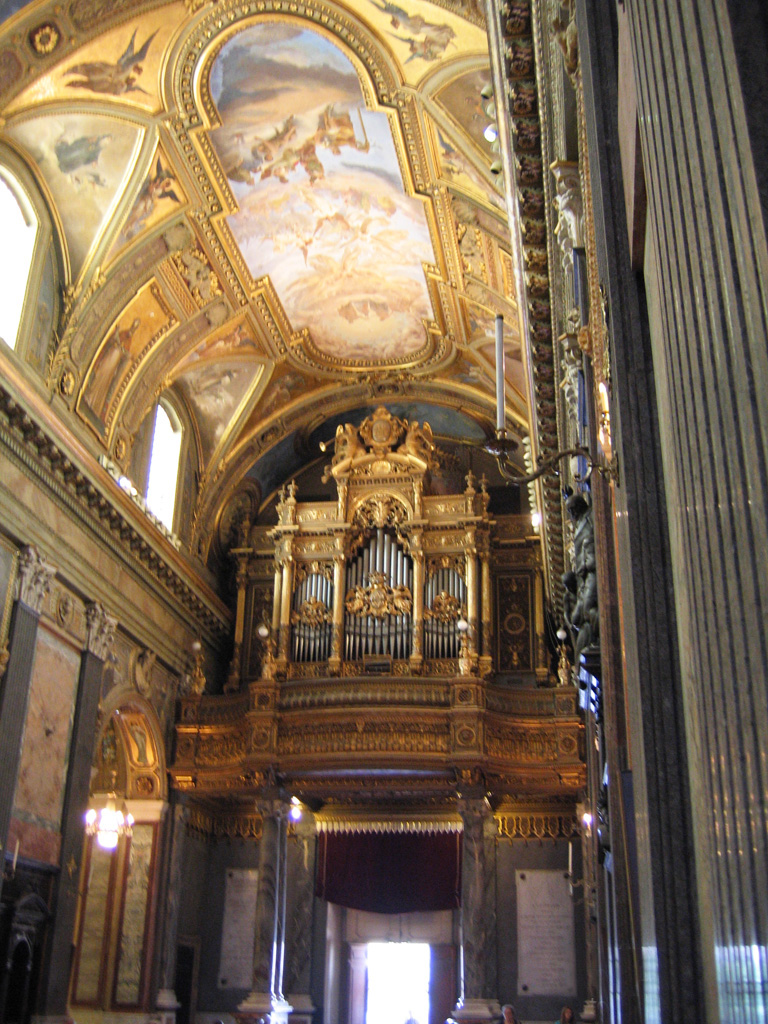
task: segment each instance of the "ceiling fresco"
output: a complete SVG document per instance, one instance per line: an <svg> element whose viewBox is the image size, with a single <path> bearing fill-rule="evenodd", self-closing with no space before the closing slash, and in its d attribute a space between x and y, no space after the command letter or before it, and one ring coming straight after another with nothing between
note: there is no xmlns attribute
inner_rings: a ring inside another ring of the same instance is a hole
<svg viewBox="0 0 768 1024"><path fill-rule="evenodd" d="M223 123L211 136L239 208L228 221L254 280L268 274L294 327L308 326L320 351L348 362L370 359L405 359L425 347L424 323L432 314L422 263L434 260L422 202L405 195L387 115L366 110L359 80L349 58L320 34L279 21L255 24L230 40L217 57L210 74L210 91Z"/></svg>
<svg viewBox="0 0 768 1024"><path fill-rule="evenodd" d="M35 329L22 353L41 386L57 393L87 446L128 468L140 425L161 394L179 400L192 422L199 479L191 519L202 532L248 478L271 490L304 462L318 458L315 441L353 411L384 404L428 411L435 435L481 438L493 433L495 417L494 317L504 314L508 427L522 437L529 427L528 392L510 236L502 190L490 169L495 155L483 132L489 120L480 91L490 80L486 34L477 0L360 0L353 4L308 0L290 14L279 0L54 0L0 7L0 150L25 174L50 219L52 236ZM204 550L210 534L191 539L195 550Z"/></svg>

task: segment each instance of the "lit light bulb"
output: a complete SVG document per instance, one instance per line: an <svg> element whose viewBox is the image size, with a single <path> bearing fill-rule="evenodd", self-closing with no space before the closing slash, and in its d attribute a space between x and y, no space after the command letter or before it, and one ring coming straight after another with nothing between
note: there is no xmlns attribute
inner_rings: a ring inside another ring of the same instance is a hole
<svg viewBox="0 0 768 1024"><path fill-rule="evenodd" d="M495 142L498 138L498 130L495 124L488 124L484 130L483 134L485 139L490 143Z"/></svg>

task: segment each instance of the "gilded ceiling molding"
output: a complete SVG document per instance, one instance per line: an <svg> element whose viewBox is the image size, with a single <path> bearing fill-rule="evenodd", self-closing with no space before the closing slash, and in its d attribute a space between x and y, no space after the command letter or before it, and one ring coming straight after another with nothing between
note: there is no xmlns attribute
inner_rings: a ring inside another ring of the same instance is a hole
<svg viewBox="0 0 768 1024"><path fill-rule="evenodd" d="M434 251L442 262L442 249L453 233L436 219L428 161L416 96L402 91L398 73L365 26L319 0L287 5L279 0L256 0L248 4L222 4L198 23L181 48L173 85L174 96L185 116L176 123L184 154L195 159L187 139L191 133L205 162L221 201L220 206L212 200L211 185L207 185L208 214L204 216L211 230L219 234L234 263L240 279L248 284L267 319L275 318L277 329L269 332L276 345L275 356L291 356L298 364L319 372L369 371L372 364L382 369L407 365L427 371L440 367L452 350L436 323L427 323L423 348L406 358L359 361L338 359L314 346L307 329L293 332L268 279L253 280L245 260L223 215L237 210L236 201L210 141L209 132L220 123L208 86L209 72L223 45L235 34L266 15L305 21L307 26L344 44L366 71L359 78L368 107L388 112L406 195L422 195ZM438 266L424 265L426 283L433 310L440 311L440 286L445 271ZM199 169L196 175L205 192L207 175ZM371 92L368 79L374 84L375 96Z"/></svg>
<svg viewBox="0 0 768 1024"><path fill-rule="evenodd" d="M60 339L51 361L48 376L48 386L57 389L68 405L73 406L79 396L80 386L89 367L96 349L104 336L104 325L117 317L125 306L125 294L133 295L137 289L152 279L157 264L177 248L183 246L191 235L188 228L180 233L167 224L163 231L132 252L130 260L125 260L116 268L111 268L109 274L95 273L83 291L77 293L71 307L62 311Z"/></svg>
<svg viewBox="0 0 768 1024"><path fill-rule="evenodd" d="M383 106L394 105L401 84L395 68L382 54L375 38L363 23L349 14L322 0L303 0L292 2L284 0L222 0L208 14L204 15L184 41L177 60L173 88L177 106L190 128L204 128L196 102L198 95L209 126L217 126L218 117L208 89L208 79L210 68L223 45L232 36L259 18L271 15L280 18L306 22L308 28L336 37L367 71L368 80L361 79L364 97L368 103L374 98L370 91L373 86L376 103ZM201 56L205 64L199 66Z"/></svg>

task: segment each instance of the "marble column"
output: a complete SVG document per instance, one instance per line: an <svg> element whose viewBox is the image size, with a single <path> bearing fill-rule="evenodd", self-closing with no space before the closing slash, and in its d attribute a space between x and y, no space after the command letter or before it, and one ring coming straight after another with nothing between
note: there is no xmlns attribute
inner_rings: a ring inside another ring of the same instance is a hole
<svg viewBox="0 0 768 1024"><path fill-rule="evenodd" d="M233 653L227 678L224 688L224 693L235 693L240 689L242 678L242 667L241 662L244 633L248 556L250 549L237 549L231 553L236 559L236 580L237 592L236 615L233 646Z"/></svg>
<svg viewBox="0 0 768 1024"><path fill-rule="evenodd" d="M160 970L160 987L156 1000L157 1008L164 1011L166 1020L175 1020L175 1011L179 1005L174 989L175 983L176 962L180 900L183 880L183 868L189 816L189 808L183 803L184 797L175 794L176 798L173 805L170 823L170 844L164 914Z"/></svg>
<svg viewBox="0 0 768 1024"><path fill-rule="evenodd" d="M467 638L469 655L473 662L477 654L478 611L477 564L476 534L474 529L467 529L465 542L467 607L467 618L469 625Z"/></svg>
<svg viewBox="0 0 768 1024"><path fill-rule="evenodd" d="M278 665L284 671L290 658L290 644L291 626L290 619L293 590L293 572L294 568L291 539L287 538L283 541L281 593L278 656Z"/></svg>
<svg viewBox="0 0 768 1024"><path fill-rule="evenodd" d="M423 660L423 628L424 556L421 530L413 532L410 536L410 551L412 559L413 573L412 578L413 582L412 643L410 662L412 671L418 675L421 671Z"/></svg>
<svg viewBox="0 0 768 1024"><path fill-rule="evenodd" d="M329 672L334 675L340 672L342 656L345 589L345 574L346 564L343 547L345 539L341 536L336 538L336 549L334 553L334 561L332 623L332 641L331 654L329 660Z"/></svg>
<svg viewBox="0 0 768 1024"><path fill-rule="evenodd" d="M241 1014L269 1020L270 1024L286 1024L292 1006L283 997L282 986L285 948L286 852L288 811L289 805L282 794L262 799L258 806L262 819L262 834L259 846L259 872L256 909L252 990L238 1008Z"/></svg>
<svg viewBox="0 0 768 1024"><path fill-rule="evenodd" d="M477 533L476 541L480 564L480 643L479 647L480 659L480 671L483 675L491 671L492 665L491 632L492 600L492 593L490 563L490 540L488 532Z"/></svg>
<svg viewBox="0 0 768 1024"><path fill-rule="evenodd" d="M70 953L74 932L84 831L84 819L87 809L103 669L113 644L117 620L106 613L100 603L94 602L86 607L86 647L82 656L72 726L72 734L63 807L60 863L61 867L53 898L53 920L49 930L46 956L40 984L40 1018L51 1020L66 1018L70 967Z"/></svg>
<svg viewBox="0 0 768 1024"><path fill-rule="evenodd" d="M15 600L9 634L9 655L5 674L0 685L0 774L0 850L5 850L14 800L16 782L21 754L21 746L27 711L28 696L35 654L38 624L44 598L48 591L55 573L54 566L41 557L35 548L28 546L20 551ZM0 874L0 893L2 890L2 874Z"/></svg>
<svg viewBox="0 0 768 1024"><path fill-rule="evenodd" d="M495 929L489 900L487 896L493 873L489 869L486 830L489 819L492 825L492 813L487 800L479 793L459 799L458 808L463 823L462 844L461 944L461 980L459 1000L451 1017L460 1024L489 1021L499 1016L500 1010L498 1002L486 995L488 982L486 961L491 953L492 933Z"/></svg>
<svg viewBox="0 0 768 1024"><path fill-rule="evenodd" d="M317 836L314 815L304 808L301 819L293 825L295 841L290 841L288 851L289 917L286 923L286 964L284 984L288 1000L293 1008L290 1020L295 1024L309 1024L315 1008L310 995L310 985L314 891L314 877Z"/></svg>

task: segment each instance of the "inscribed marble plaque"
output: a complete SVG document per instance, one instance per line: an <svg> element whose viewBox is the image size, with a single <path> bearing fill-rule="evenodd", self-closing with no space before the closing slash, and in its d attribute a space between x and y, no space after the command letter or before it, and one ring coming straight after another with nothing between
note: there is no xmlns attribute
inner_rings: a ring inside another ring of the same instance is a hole
<svg viewBox="0 0 768 1024"><path fill-rule="evenodd" d="M140 988L144 958L144 943L146 918L153 845L155 831L152 825L135 825L130 843L128 874L126 883L115 1002L122 1005L137 1005L140 999Z"/></svg>
<svg viewBox="0 0 768 1024"><path fill-rule="evenodd" d="M103 948L112 858L110 853L103 850L96 844L95 840L91 840L91 855L86 883L85 901L76 980L75 999L77 1003L95 1003L99 995L103 956Z"/></svg>
<svg viewBox="0 0 768 1024"><path fill-rule="evenodd" d="M518 958L518 995L576 996L576 975L573 907L567 878L562 871L530 870L516 871Z"/></svg>
<svg viewBox="0 0 768 1024"><path fill-rule="evenodd" d="M226 869L225 903L218 984L219 988L248 990L252 987L254 943L258 873L257 869Z"/></svg>

